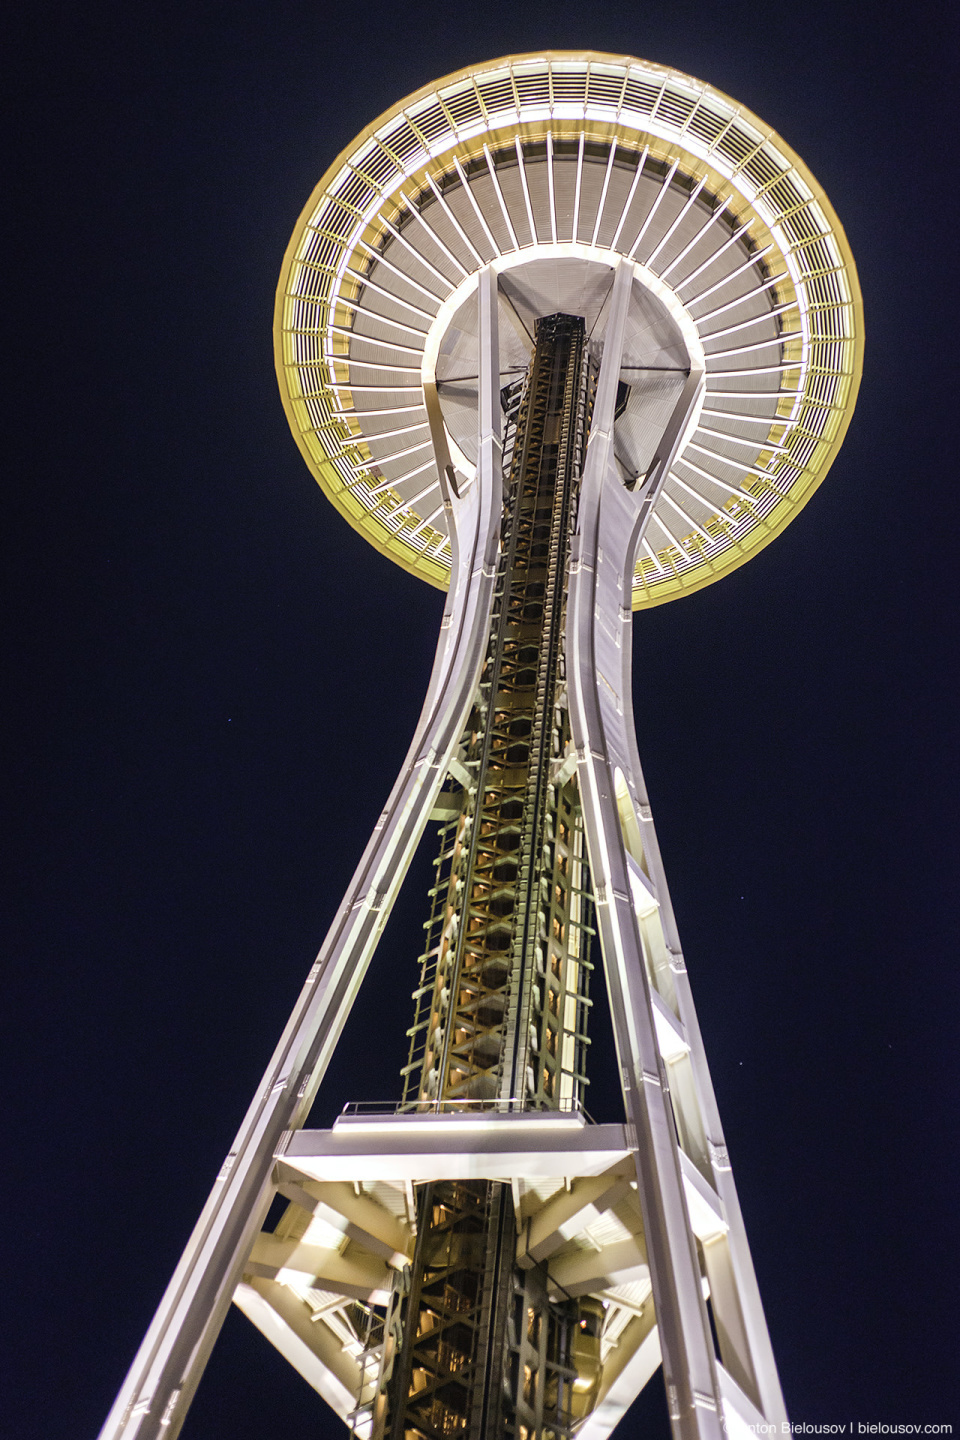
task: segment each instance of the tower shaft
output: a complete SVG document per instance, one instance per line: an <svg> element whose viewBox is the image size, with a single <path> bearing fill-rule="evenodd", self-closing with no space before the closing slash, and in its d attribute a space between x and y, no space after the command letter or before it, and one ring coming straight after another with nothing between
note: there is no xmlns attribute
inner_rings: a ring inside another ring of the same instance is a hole
<svg viewBox="0 0 960 1440"><path fill-rule="evenodd" d="M589 970L588 880L577 786L563 760L570 747L563 648L569 554L595 378L581 318L556 315L541 319L526 379L503 394L513 433L508 436L508 490L489 642L477 694L458 752L464 784L448 798L459 809L443 827L405 1081L405 1107L515 1111L576 1108L581 1100ZM469 1435L566 1433L590 1386L576 1381L571 1342L582 1318L577 1303L549 1304L543 1275L516 1265L516 1217L509 1186L451 1181L422 1186L418 1199L418 1239L414 1261L391 1303L374 1436Z"/></svg>
<svg viewBox="0 0 960 1440"><path fill-rule="evenodd" d="M579 1044L587 958L582 938L587 885L577 787L560 766L570 738L564 676L563 633L569 549L589 411L591 379L582 320L557 316L540 323L534 355L519 403L490 637L476 698L458 750L464 785L454 796L460 810L443 830L403 1100L497 1102L512 1109L567 1107L577 1102L583 1074ZM573 998L574 1009L563 1010L559 993Z"/></svg>
<svg viewBox="0 0 960 1440"><path fill-rule="evenodd" d="M779 1423L784 1411L632 731L630 640L632 581L645 528L703 394L704 370L694 345L683 364L633 384L630 403L650 442L641 464L625 467L613 444L626 354L653 301L631 259L619 260L605 297L601 360L595 383L579 320L550 315L543 320L523 392L504 486L497 270L489 265L477 274L477 467L465 484L448 462L443 433L433 435L452 539L453 575L425 707L402 769L269 1067L103 1432L111 1440L174 1440L231 1298L365 1440L566 1436L602 1440L662 1361L675 1440L721 1440L724 1423ZM329 1132L303 1128L312 1101L429 816L445 816L403 1102L388 1115L346 1111ZM589 960L585 942L595 912L624 1101L624 1123L589 1124L580 1108ZM259 1230L273 1195L291 1202L275 1231Z"/></svg>

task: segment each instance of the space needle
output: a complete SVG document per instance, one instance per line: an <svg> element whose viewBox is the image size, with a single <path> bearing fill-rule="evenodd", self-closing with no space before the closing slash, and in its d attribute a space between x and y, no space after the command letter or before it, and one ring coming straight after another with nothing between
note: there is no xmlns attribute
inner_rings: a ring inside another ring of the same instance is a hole
<svg viewBox="0 0 960 1440"><path fill-rule="evenodd" d="M285 412L306 464L340 514L386 556L447 593L434 667L412 745L320 953L103 1432L110 1440L176 1437L228 1307L235 1302L357 1436L372 1440L602 1439L661 1368L676 1440L746 1439L786 1415L637 751L632 710L632 612L677 599L726 575L771 541L812 495L838 452L855 403L863 353L862 306L852 254L830 203L800 158L759 118L706 83L629 56L563 52L509 57L453 74L389 108L332 163L302 212L283 262L275 320L276 365ZM409 1056L394 1100L359 1096L329 1131L306 1129L309 1112L413 854L429 824L437 837L423 943L410 939ZM624 1110L618 1123L593 1123L586 1108L591 995L602 984L609 1000Z"/></svg>

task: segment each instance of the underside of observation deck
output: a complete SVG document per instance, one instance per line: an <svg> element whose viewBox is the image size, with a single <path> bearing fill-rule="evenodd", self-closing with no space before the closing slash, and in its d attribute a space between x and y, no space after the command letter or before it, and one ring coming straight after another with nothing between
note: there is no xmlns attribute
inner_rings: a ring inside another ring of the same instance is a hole
<svg viewBox="0 0 960 1440"><path fill-rule="evenodd" d="M623 256L669 290L689 315L707 357L707 394L702 414L666 479L636 564L633 605L660 604L713 581L767 544L809 498L839 447L857 394L863 344L860 290L846 238L820 186L795 154L754 115L698 80L643 62L602 54L515 56L453 75L386 112L333 164L306 207L286 257L277 303L275 355L288 418L310 468L337 507L374 545L433 584L447 585L451 555L431 431L431 386L440 388L453 464L470 471L476 366L455 363L446 328L485 264L498 267L504 301L503 384L527 368L534 317L558 311L588 316L602 268ZM629 466L631 414L620 429ZM624 360L643 374L647 358L641 353Z"/></svg>

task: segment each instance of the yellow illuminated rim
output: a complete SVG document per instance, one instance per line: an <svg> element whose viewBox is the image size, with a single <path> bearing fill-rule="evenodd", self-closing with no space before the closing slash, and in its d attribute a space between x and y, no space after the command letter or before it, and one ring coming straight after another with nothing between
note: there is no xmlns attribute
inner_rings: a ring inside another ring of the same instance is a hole
<svg viewBox="0 0 960 1440"><path fill-rule="evenodd" d="M862 372L863 338L862 302L855 264L843 229L822 189L794 151L747 109L701 81L650 62L592 52L549 52L509 57L458 71L414 93L376 118L332 163L304 207L285 254L277 291L274 330L275 361L285 414L308 467L330 500L353 527L390 559L443 590L450 581L449 555L425 521L413 526L365 503L327 448L308 411L306 383L330 400L341 390L347 351L323 346L325 321L350 315L342 306L360 286L346 277L351 257L365 262L401 210L400 191L416 192L489 146L544 139L606 139L679 165L686 177L704 183L734 216L754 216L753 234L778 252L785 269L773 299L796 315L803 337L784 344L780 394L764 454L779 470L756 469L705 527L726 546L710 557L694 534L637 562L633 608L649 607L695 591L739 567L784 528L820 485L840 447L853 412ZM304 264L329 271L328 299L312 299L317 339L306 357L300 277ZM328 233L322 222L335 208L337 216L353 214L349 235ZM323 266L304 260L308 242L316 248L318 235L326 247ZM362 457L362 435L341 425L337 443L352 442Z"/></svg>

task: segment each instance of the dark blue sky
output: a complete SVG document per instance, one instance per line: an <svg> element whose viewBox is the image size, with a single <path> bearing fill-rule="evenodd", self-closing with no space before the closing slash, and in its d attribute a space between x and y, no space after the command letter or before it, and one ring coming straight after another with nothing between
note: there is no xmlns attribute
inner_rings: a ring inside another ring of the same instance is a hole
<svg viewBox="0 0 960 1440"><path fill-rule="evenodd" d="M944 7L863 10L850 4L505 5L156 4L31 5L9 50L13 257L4 276L12 319L5 448L6 1013L5 1434L70 1440L95 1435L220 1164L395 774L426 687L441 598L368 548L322 499L287 432L271 364L272 297L285 244L306 197L335 154L389 103L456 67L516 50L589 47L642 56L700 76L759 112L805 159L839 211L860 270L868 334L864 388L845 446L823 488L778 542L721 584L637 619L636 704L642 756L789 1408L797 1422L960 1422L956 1388L957 996L957 687L954 242L958 205L948 166L956 82ZM345 1101L396 1095L429 866L422 854L352 1019L315 1116L325 1124ZM336 1437L344 1431L239 1315L232 1316L183 1434L187 1438ZM654 1402L623 1423L624 1440L663 1431ZM610 1104L599 1073L594 1110Z"/></svg>

